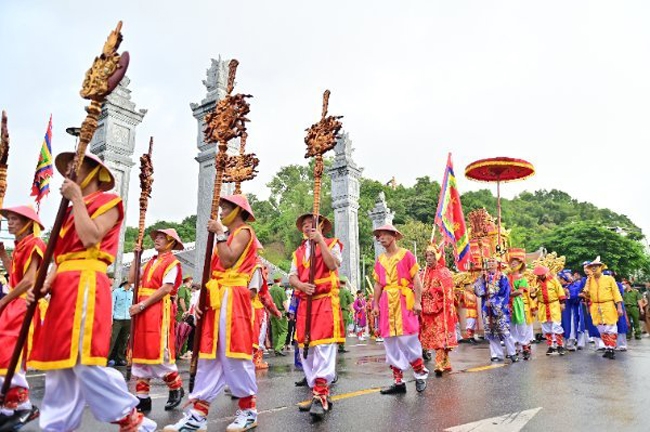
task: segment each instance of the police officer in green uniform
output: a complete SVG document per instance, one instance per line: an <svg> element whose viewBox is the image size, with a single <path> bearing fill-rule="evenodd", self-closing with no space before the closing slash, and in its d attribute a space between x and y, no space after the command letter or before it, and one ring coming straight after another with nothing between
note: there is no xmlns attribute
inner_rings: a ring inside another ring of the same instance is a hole
<svg viewBox="0 0 650 432"><path fill-rule="evenodd" d="M353 324L353 320L352 305L354 302L354 296L350 290L350 288L347 284L348 280L346 276L340 276L340 290L339 294L340 300L340 306L342 311L344 322L345 334L347 338L348 328ZM338 349L339 353L344 353L348 351L345 348L345 343L339 343L339 347Z"/></svg>
<svg viewBox="0 0 650 432"><path fill-rule="evenodd" d="M632 288L630 282L624 279L623 284L625 289L623 294L623 298L626 311L630 321L630 325L628 326L627 339L631 339L632 333L632 329L634 329L634 335L635 339L641 339L640 314L640 309L642 306L642 296L637 289Z"/></svg>

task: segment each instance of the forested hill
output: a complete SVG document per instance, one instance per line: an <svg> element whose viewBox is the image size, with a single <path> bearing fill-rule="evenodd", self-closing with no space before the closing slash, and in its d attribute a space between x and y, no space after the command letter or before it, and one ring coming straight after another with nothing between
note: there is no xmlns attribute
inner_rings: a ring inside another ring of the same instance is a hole
<svg viewBox="0 0 650 432"><path fill-rule="evenodd" d="M524 192L512 199L502 199L502 219L506 228L511 230L511 242L513 246L524 247L531 252L541 246L567 256L567 264L576 268L583 260L593 259L598 253L622 274L635 274L641 278L650 273L650 260L638 241L644 238L642 231L628 217L586 202L579 202L560 190ZM295 227L296 217L312 209L312 166L289 165L281 168L268 185L271 194L267 200L259 200L253 195L248 195L258 220L254 224L258 237L265 247L264 254L266 258L288 270L292 253L302 237ZM415 241L419 252L423 252L430 235L440 192L440 184L426 176L418 178L414 186L392 185L365 178L361 179L359 218L361 251L364 264L368 270L374 259L372 224L367 212L374 207L379 192L384 191L388 205L395 214L394 224L405 234L404 246L413 249ZM472 210L483 207L496 217L496 198L488 188L479 191L462 193L461 200L465 215ZM158 222L151 227L173 226L185 241L192 241L195 237L196 215L185 218L181 223ZM330 192L330 178L326 175L323 182L321 213L333 220ZM126 243L127 251L132 249L137 233L137 229L128 227ZM145 247L152 247L147 235Z"/></svg>

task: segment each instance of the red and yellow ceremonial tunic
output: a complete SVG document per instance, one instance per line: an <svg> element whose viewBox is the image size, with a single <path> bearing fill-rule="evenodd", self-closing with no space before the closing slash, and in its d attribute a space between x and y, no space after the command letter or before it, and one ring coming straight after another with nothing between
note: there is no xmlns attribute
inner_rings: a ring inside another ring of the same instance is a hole
<svg viewBox="0 0 650 432"><path fill-rule="evenodd" d="M466 318L471 318L478 319L478 304L476 295L473 292L463 289L460 299L460 303L466 311Z"/></svg>
<svg viewBox="0 0 650 432"><path fill-rule="evenodd" d="M201 336L199 358L204 359L215 359L217 354L217 348L222 301L227 291L226 321L226 335L225 348L226 356L230 358L247 359L252 359L253 339L253 311L248 284L252 273L257 263L257 251L255 233L249 225L243 225L228 236L227 245L231 244L235 236L242 230L248 230L250 234L250 239L242 254L234 265L230 268L224 268L218 256L218 251L216 247L211 262L211 280L207 283L209 308L205 313Z"/></svg>
<svg viewBox="0 0 650 432"><path fill-rule="evenodd" d="M427 265L423 273L422 312L420 319L421 326L419 336L423 349L446 349L458 346L455 328L457 320L456 311L454 305L454 285L451 273L445 266L434 268Z"/></svg>
<svg viewBox="0 0 650 432"><path fill-rule="evenodd" d="M157 302L149 306L142 312L138 314L135 323L132 362L138 364L150 364L175 363L175 332L171 296L175 296L182 281L182 271L180 263L171 252L166 252L150 260L143 269L138 295L137 303L143 302L154 294L158 289L164 285L163 280L172 269L177 268L176 278L173 284L172 291ZM169 349L169 358L165 360L165 349Z"/></svg>
<svg viewBox="0 0 650 432"><path fill-rule="evenodd" d="M560 301L564 301L566 299L565 292L560 283L554 278L548 278L543 281L538 281L539 289L536 296L538 303L538 313L537 317L540 322L552 322L561 323L561 312Z"/></svg>
<svg viewBox="0 0 650 432"><path fill-rule="evenodd" d="M310 346L345 342L345 329L340 305L338 269L331 271L325 263L320 246L316 243L314 261L315 265L314 276L315 291L312 297L310 340ZM298 279L304 283L309 282L310 266L310 259L306 255L308 240L305 240L293 254L294 265L296 266ZM303 292L297 290L297 295L300 300L296 315L296 340L300 347L304 346L307 303L308 296ZM342 251L343 246L337 238L328 239L323 239L331 251L337 244Z"/></svg>
<svg viewBox="0 0 650 432"><path fill-rule="evenodd" d="M4 308L0 317L0 339L2 342L0 345L0 374L5 376L16 343L27 307L24 295L16 298ZM31 234L22 238L15 244L15 248L13 252L10 272L9 285L10 289L15 288L23 278L25 273L36 256L42 259L46 246L42 239Z"/></svg>
<svg viewBox="0 0 650 432"><path fill-rule="evenodd" d="M95 219L113 208L117 208L119 215L117 221L100 242L89 248L85 248L75 229L72 207L68 208L54 253L56 265L56 275L51 285L51 295L48 312L42 324L37 326L34 333L34 345L28 363L30 367L42 370L72 368L77 364L106 366L110 344L112 321L112 302L110 282L106 274L107 266L114 261L119 241L119 232L124 216L122 199L114 194L98 191L83 198L90 218Z"/></svg>

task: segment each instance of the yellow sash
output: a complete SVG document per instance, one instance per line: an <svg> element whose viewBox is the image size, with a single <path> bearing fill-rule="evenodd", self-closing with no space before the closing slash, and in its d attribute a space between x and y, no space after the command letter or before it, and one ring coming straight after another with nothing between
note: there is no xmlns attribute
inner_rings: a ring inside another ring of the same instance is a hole
<svg viewBox="0 0 650 432"><path fill-rule="evenodd" d="M383 288L387 293L388 299L389 309L397 312L400 306L400 294L404 295L406 302L406 306L408 310L413 310L415 302L415 298L413 290L407 286L393 285L387 285Z"/></svg>
<svg viewBox="0 0 650 432"><path fill-rule="evenodd" d="M223 287L229 287L240 286L247 287L248 285L249 275L245 273L239 273L228 269L226 272L218 274L213 273L213 276L206 285L206 288L210 295L210 307L214 310L220 310L221 302L224 292Z"/></svg>

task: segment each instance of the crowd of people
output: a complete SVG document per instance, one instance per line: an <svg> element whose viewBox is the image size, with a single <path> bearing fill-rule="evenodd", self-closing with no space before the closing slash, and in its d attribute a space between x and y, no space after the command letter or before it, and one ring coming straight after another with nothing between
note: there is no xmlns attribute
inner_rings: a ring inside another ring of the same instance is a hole
<svg viewBox="0 0 650 432"><path fill-rule="evenodd" d="M648 301L625 280L619 283L599 258L584 263L584 275L565 269L557 273L540 264L526 270L525 250L511 248L507 253L484 257L484 263L473 272L453 275L445 264L443 246L432 244L425 251L426 266L421 269L413 253L397 244L403 235L392 225L380 226L372 232L385 251L377 259L373 270L374 286L356 290L338 272L345 245L329 235L333 227L329 219L306 212L295 221L303 239L295 251L288 275L270 274L257 253L263 248L250 225L256 218L245 195L221 196L219 219L209 221L207 229L216 235L208 283L203 288L183 273L175 252L183 249L183 241L174 229L151 230L156 255L142 265L139 275L132 266L128 278L112 291L106 268L114 261L124 216L121 199L110 191L115 185L113 174L99 158L88 154L80 168L78 184L66 179L60 191L71 202L54 253L54 262L39 293L32 289L46 246L39 234L44 226L35 210L26 206L0 208L16 244L11 257L0 243L0 258L10 277L0 304L0 380L2 384L15 349L23 355L1 405L0 430L14 430L39 417L44 431L71 431L79 428L86 405L98 421L115 423L122 432L153 431L158 425L146 416L152 409L151 380L163 380L170 393L163 409L176 410L186 397L188 408L177 422L164 427L167 432L206 431L211 405L227 386L239 403L234 421L225 428L229 432L250 430L258 425L256 370L267 368L265 351L282 357L291 349L305 376L295 384L308 386L312 392L311 402L299 408L318 421L331 410L330 386L337 378L336 355L346 352L345 339L349 336L382 344L393 381L380 392L388 395L408 392L404 373L412 369L417 393L426 390L430 362L437 377L453 370L449 354L462 341L475 342L482 331L490 347L491 361L531 359L531 344L541 338L547 342L547 355L564 355L569 351L584 349L589 341L609 359L615 359L615 350L626 350L626 339L641 337L640 321L648 318ZM47 296L46 305L37 309L28 346L18 346L19 332L29 303L36 301L37 293ZM40 411L30 400L26 368L45 371L45 393ZM198 360L189 380L195 384L187 396L176 360L193 357ZM132 394L122 373L112 366L125 366L129 360L135 383ZM56 167L63 175L73 158L72 152L56 156ZM137 299L132 286L138 281ZM459 333L463 321L466 334Z"/></svg>

